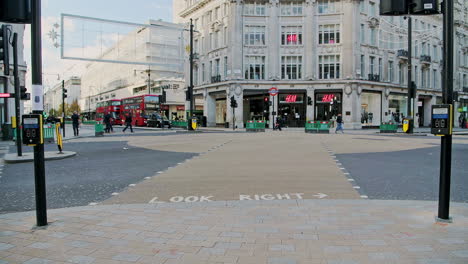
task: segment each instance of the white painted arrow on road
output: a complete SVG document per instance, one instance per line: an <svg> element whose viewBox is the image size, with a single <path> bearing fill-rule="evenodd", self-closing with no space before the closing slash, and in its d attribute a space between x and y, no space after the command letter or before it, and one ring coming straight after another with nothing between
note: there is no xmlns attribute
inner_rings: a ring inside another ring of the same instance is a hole
<svg viewBox="0 0 468 264"><path fill-rule="evenodd" d="M318 198L321 199L327 197L328 195L321 193L316 194L318 195L313 195L313 196Z"/></svg>

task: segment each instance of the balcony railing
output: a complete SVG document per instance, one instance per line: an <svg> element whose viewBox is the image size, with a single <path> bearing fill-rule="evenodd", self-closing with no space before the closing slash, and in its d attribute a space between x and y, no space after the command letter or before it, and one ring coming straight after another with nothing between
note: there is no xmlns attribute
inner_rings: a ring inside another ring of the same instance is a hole
<svg viewBox="0 0 468 264"><path fill-rule="evenodd" d="M217 76L212 76L211 79L211 83L214 83L221 82L221 75L215 75Z"/></svg>
<svg viewBox="0 0 468 264"><path fill-rule="evenodd" d="M421 63L429 63L430 65L431 61L431 56L427 55L421 55L420 59Z"/></svg>
<svg viewBox="0 0 468 264"><path fill-rule="evenodd" d="M378 74L368 74L368 80L370 81L374 81L379 82L380 80L380 75Z"/></svg>
<svg viewBox="0 0 468 264"><path fill-rule="evenodd" d="M398 50L397 52L397 56L399 57L403 57L408 58L408 51L406 50Z"/></svg>

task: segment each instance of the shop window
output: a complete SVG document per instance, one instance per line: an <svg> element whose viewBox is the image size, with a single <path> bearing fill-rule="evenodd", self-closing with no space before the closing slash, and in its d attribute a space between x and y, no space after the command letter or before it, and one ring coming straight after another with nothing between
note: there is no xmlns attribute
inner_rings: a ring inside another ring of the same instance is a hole
<svg viewBox="0 0 468 264"><path fill-rule="evenodd" d="M265 79L265 56L246 56L245 59L245 64L244 69L245 75L245 79L257 80L261 80Z"/></svg>
<svg viewBox="0 0 468 264"><path fill-rule="evenodd" d="M335 44L340 43L340 25L338 24L333 24L329 25L320 25L319 28L319 44Z"/></svg>
<svg viewBox="0 0 468 264"><path fill-rule="evenodd" d="M282 26L281 41L281 45L291 46L298 45L302 45L302 26Z"/></svg>
<svg viewBox="0 0 468 264"><path fill-rule="evenodd" d="M301 79L302 77L302 56L282 56L281 59L281 73L282 79Z"/></svg>
<svg viewBox="0 0 468 264"><path fill-rule="evenodd" d="M265 45L265 26L245 26L244 40L244 44L247 45Z"/></svg>
<svg viewBox="0 0 468 264"><path fill-rule="evenodd" d="M319 79L339 79L340 77L340 55L323 55L319 56Z"/></svg>

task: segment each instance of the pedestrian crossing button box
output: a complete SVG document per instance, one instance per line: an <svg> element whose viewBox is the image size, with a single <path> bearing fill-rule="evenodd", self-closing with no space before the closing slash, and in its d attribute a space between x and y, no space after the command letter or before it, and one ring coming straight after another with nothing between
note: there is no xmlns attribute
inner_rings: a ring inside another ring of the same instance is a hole
<svg viewBox="0 0 468 264"><path fill-rule="evenodd" d="M22 117L23 131L23 144L28 145L32 145L43 144L43 142L42 115L37 114L34 114L30 115L23 115Z"/></svg>
<svg viewBox="0 0 468 264"><path fill-rule="evenodd" d="M441 136L448 135L452 135L452 130L453 116L452 105L450 104L444 104L442 105L433 105L432 108L431 115L432 119L431 126L431 133L437 135Z"/></svg>

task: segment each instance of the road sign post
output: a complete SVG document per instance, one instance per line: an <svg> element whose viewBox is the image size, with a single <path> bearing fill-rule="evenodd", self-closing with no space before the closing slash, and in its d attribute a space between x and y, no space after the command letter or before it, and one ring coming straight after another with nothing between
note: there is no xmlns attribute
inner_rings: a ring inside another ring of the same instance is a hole
<svg viewBox="0 0 468 264"><path fill-rule="evenodd" d="M275 101L273 98L272 103L272 108L273 106L272 113L272 124L273 130L275 127L275 117L276 113L275 108ZM279 91L277 87L271 87L268 91L270 96L275 97L278 93Z"/></svg>

